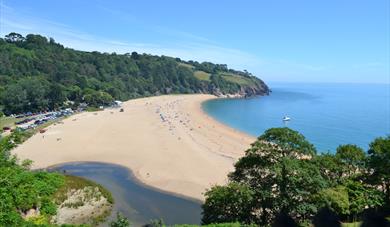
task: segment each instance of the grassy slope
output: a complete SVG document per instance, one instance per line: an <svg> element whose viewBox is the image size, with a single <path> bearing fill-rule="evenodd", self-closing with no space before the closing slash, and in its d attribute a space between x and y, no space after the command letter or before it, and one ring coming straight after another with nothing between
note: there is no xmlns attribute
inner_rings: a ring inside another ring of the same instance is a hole
<svg viewBox="0 0 390 227"><path fill-rule="evenodd" d="M203 71L195 71L194 74L195 77L200 80L206 81L210 81L210 73L207 73Z"/></svg>
<svg viewBox="0 0 390 227"><path fill-rule="evenodd" d="M246 78L242 76L234 74L228 73L224 73L226 74L222 74L223 78L228 81L242 85L250 85L254 83L248 78Z"/></svg>
<svg viewBox="0 0 390 227"><path fill-rule="evenodd" d="M15 126L15 122L20 121L26 119L24 118L7 117L1 117L0 120L0 129L2 129L2 128L7 126L8 127L14 128L13 127Z"/></svg>
<svg viewBox="0 0 390 227"><path fill-rule="evenodd" d="M180 67L181 66L182 66L192 69L195 67L193 66L192 65L180 62L178 63Z"/></svg>
<svg viewBox="0 0 390 227"><path fill-rule="evenodd" d="M230 82L236 83L240 85L247 85L249 86L253 84L253 81L249 78L244 77L236 74L228 73L223 73L221 74L224 79ZM194 76L198 79L204 81L210 81L210 78L211 74L203 71L194 71Z"/></svg>

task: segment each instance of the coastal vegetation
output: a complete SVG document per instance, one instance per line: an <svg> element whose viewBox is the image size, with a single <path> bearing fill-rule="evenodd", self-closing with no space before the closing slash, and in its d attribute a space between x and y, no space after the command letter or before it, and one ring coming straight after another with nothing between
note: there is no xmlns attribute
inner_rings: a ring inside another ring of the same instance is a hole
<svg viewBox="0 0 390 227"><path fill-rule="evenodd" d="M228 175L229 181L226 185L217 185L207 190L203 207L202 226L213 227L270 226L282 217L290 222L306 226L316 222L323 213L333 215L334 220L346 223L359 223L367 213L390 215L390 136L377 138L370 145L367 151L353 144L340 145L334 153L317 153L315 147L299 133L288 128L273 128L268 130L256 140L234 166L235 170ZM87 111L100 110L100 106L110 105L114 101L164 94L187 93L207 93L221 96L234 95L240 97L268 94L269 89L262 81L248 72L229 69L226 65L206 62L186 61L176 58L135 53L127 54L85 52L66 48L52 39L30 34L25 37L12 32L0 41L0 129L13 127L16 122L24 119L4 115L44 111L68 107L77 108L81 104L88 104ZM32 130L22 131L6 129L10 134L0 139L0 226L53 226L65 224L76 225L83 223L94 225L102 221L110 214L113 201L111 194L99 185L81 178L50 172L30 170L31 160L18 160L10 151L32 135L52 122L48 122ZM69 209L82 209L86 204L97 209L82 211L88 216L82 218L76 215L61 215ZM118 213L117 219L111 222L110 226L130 226L131 222ZM162 221L155 221L146 226L165 226ZM180 227L195 225L174 225Z"/></svg>
<svg viewBox="0 0 390 227"><path fill-rule="evenodd" d="M111 194L99 185L81 178L43 171L31 171L30 168L32 162L28 160L18 160L16 156L11 154L11 150L23 141L23 132L15 131L10 135L0 139L0 226L57 226L56 218L60 215L61 217L66 216L69 209L60 212L59 208L65 206L81 213L78 209L85 204L83 203L94 204L94 201L104 201L104 203L100 203L101 207L95 208L103 212L96 212L96 210L91 210L96 214L88 214L88 210L83 210L83 218L82 222L74 222L58 223L59 225L68 224L65 226L84 226L83 223L94 225L102 221L110 214L113 201ZM70 200L80 189L83 193L79 200Z"/></svg>
<svg viewBox="0 0 390 227"><path fill-rule="evenodd" d="M0 110L8 115L13 114L51 110L65 106L76 107L82 102L94 107L109 105L114 100L127 100L133 98L164 94L187 93L205 93L219 95L235 94L241 96L264 95L270 91L264 82L247 71L237 71L229 68L223 64L215 64L207 62L185 61L178 58L163 56L155 56L147 54L139 54L135 52L125 54L90 52L79 51L67 48L56 42L52 38L48 39L42 36L30 34L25 37L16 33L11 33L0 39Z"/></svg>
<svg viewBox="0 0 390 227"><path fill-rule="evenodd" d="M261 225L270 225L279 215L288 215L293 221L304 225L314 220L315 216L327 209L339 220L343 222L355 222L362 219L364 214L372 211L378 214L389 215L390 196L389 192L390 166L390 136L377 138L370 144L367 153L355 145L340 145L335 154L326 153L317 154L313 145L306 140L304 136L297 132L288 128L273 128L268 130L256 140L235 165L235 170L229 174L229 184L222 186L214 186L205 193L206 200L203 206L203 216L202 220L203 224L226 222L236 222Z"/></svg>

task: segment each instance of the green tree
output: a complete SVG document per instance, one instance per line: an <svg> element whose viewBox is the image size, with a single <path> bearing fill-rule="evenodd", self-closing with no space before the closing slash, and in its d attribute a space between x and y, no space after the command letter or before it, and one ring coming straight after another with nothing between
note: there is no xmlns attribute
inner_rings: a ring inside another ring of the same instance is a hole
<svg viewBox="0 0 390 227"><path fill-rule="evenodd" d="M2 100L7 114L14 113L18 113L30 111L39 111L47 109L49 104L48 93L48 82L41 78L30 77L26 77L18 81L18 82L7 87L6 88L2 95Z"/></svg>
<svg viewBox="0 0 390 227"><path fill-rule="evenodd" d="M13 84L8 86L5 90L2 95L2 102L5 107L5 109L4 110L6 114L16 113L20 113L25 111L26 107L28 104L27 92L18 84Z"/></svg>
<svg viewBox="0 0 390 227"><path fill-rule="evenodd" d="M369 178L370 178L371 183L375 185L380 186L385 194L385 200L388 206L390 203L390 134L389 136L376 138L373 142L370 143L368 153L369 157L368 158L368 164L372 171L372 173Z"/></svg>
<svg viewBox="0 0 390 227"><path fill-rule="evenodd" d="M93 91L93 90L84 95L84 101L90 105L96 107L101 106L105 106L109 105L114 101L113 97L109 94L105 92L101 91Z"/></svg>
<svg viewBox="0 0 390 227"><path fill-rule="evenodd" d="M15 130L12 134L3 138L0 138L0 167L11 167L16 165L17 164L17 160L16 156L11 154L11 150L16 147L16 146L22 142L22 137L21 132Z"/></svg>
<svg viewBox="0 0 390 227"><path fill-rule="evenodd" d="M13 43L20 43L25 41L25 38L20 34L13 32L11 32L11 33L5 36L5 40L8 42Z"/></svg>
<svg viewBox="0 0 390 227"><path fill-rule="evenodd" d="M296 220L302 223L307 223L321 207L328 207L342 217L344 221L357 221L364 210L368 208L373 209L382 209L389 199L389 167L390 136L375 139L370 145L368 160L368 170L366 165L367 159L362 149L354 145L343 145L338 147L335 155L328 153L317 155L313 146L299 133L288 128L273 128L268 130L256 140L235 165L235 170L229 174L230 185L226 186L215 186L206 193L206 202L204 206L203 218L205 223L233 221L240 221L246 223L255 223L261 225L269 225L276 216L281 213L287 213ZM235 190L230 190L233 183L246 188L250 193L250 198ZM238 219L237 215L244 218Z"/></svg>
<svg viewBox="0 0 390 227"><path fill-rule="evenodd" d="M202 206L203 212L202 223L204 224L217 223L230 222L251 223L253 220L252 209L254 200L253 199L254 194L248 186L242 185L238 183L233 182L225 186L215 186L208 190L205 194L206 199L204 204Z"/></svg>
<svg viewBox="0 0 390 227"><path fill-rule="evenodd" d="M316 202L318 205L318 207L327 207L334 211L335 212L340 215L349 215L350 213L350 204L347 187L340 185L337 186L332 188L327 188L322 190L318 193L316 198Z"/></svg>
<svg viewBox="0 0 390 227"><path fill-rule="evenodd" d="M378 208L384 205L383 194L375 188L369 187L358 181L349 180L344 184L347 190L350 203L349 212L352 218L350 219L355 222L358 218L358 215L362 213L365 209L370 208Z"/></svg>
<svg viewBox="0 0 390 227"><path fill-rule="evenodd" d="M353 174L357 174L358 171L363 169L366 157L365 153L363 149L355 145L351 144L346 144L348 145L339 145L336 151L336 158L337 158L343 163L346 168L346 172L349 176Z"/></svg>
<svg viewBox="0 0 390 227"><path fill-rule="evenodd" d="M60 107L66 99L65 89L64 86L60 85L61 84L53 83L55 84L51 84L49 90L48 94L49 100L50 109L54 109Z"/></svg>
<svg viewBox="0 0 390 227"><path fill-rule="evenodd" d="M76 85L73 86L69 87L68 87L66 92L67 94L67 98L70 100L74 101L78 103L81 102L83 95L82 91L80 87Z"/></svg>
<svg viewBox="0 0 390 227"><path fill-rule="evenodd" d="M273 128L268 130L262 135L252 144L250 149L245 152L245 156L240 159L235 165L235 171L230 174L230 180L248 185L254 191L255 203L253 210L260 215L257 223L264 224L269 223L276 214L282 211L288 213L297 218L304 219L313 215L316 211L316 207L313 202L313 195L326 186L326 183L320 173L318 168L310 158L315 155L314 146L307 141L304 136L295 131L288 128Z"/></svg>
<svg viewBox="0 0 390 227"><path fill-rule="evenodd" d="M316 162L316 166L319 168L320 172L323 177L327 182L329 187L334 187L342 183L343 179L344 170L345 170L343 163L333 154L329 153L323 153L319 155L318 155L313 158L313 161Z"/></svg>

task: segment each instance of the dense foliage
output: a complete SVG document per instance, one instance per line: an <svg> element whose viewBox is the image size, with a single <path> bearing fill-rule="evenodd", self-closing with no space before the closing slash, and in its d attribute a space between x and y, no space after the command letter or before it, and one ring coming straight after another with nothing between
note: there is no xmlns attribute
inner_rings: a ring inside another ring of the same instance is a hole
<svg viewBox="0 0 390 227"><path fill-rule="evenodd" d="M16 157L10 154L10 150L20 142L21 135L18 132L14 132L11 136L1 139L0 144L0 226L21 226L27 224L22 217L22 215L26 214L30 209L39 210L40 214L43 219L48 216L56 214L56 207L51 198L54 193L64 182L63 176L54 173L40 172L33 172L28 170L30 162L25 160L20 166L18 163Z"/></svg>
<svg viewBox="0 0 390 227"><path fill-rule="evenodd" d="M225 186L215 186L206 192L206 200L203 206L203 223L238 222L251 224L269 225L280 214L287 214L295 220L302 223L310 221L323 208L327 208L334 212L344 221L355 221L361 219L363 212L369 208L376 210L388 210L390 202L389 192L390 166L390 136L383 138L378 138L371 143L368 155L360 148L355 145L340 145L335 154L326 153L318 155L313 145L308 142L301 134L288 128L273 128L268 130L256 140L235 165L235 169L229 176L230 182Z"/></svg>
<svg viewBox="0 0 390 227"><path fill-rule="evenodd" d="M6 114L31 111L32 112L57 108L64 105L67 100L77 103L84 102L93 106L106 105L115 100L126 100L138 97L162 94L177 93L204 93L223 94L240 92L244 95L263 95L268 93L268 87L259 79L246 71L242 72L229 69L224 65L208 63L186 62L176 58L134 53L121 55L113 53L86 52L65 48L60 44L56 43L52 38L48 39L42 36L30 34L24 37L16 33L11 33L0 40L0 106ZM211 79L201 80L193 75L197 70L211 75Z"/></svg>

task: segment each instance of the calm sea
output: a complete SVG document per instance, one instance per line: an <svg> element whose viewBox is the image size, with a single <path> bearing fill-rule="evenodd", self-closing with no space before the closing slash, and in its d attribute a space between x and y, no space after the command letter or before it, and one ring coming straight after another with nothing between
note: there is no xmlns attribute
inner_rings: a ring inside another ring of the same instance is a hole
<svg viewBox="0 0 390 227"><path fill-rule="evenodd" d="M329 151L334 152L338 145L352 143L367 149L369 144L375 137L390 135L390 85L382 84L332 84L284 83L274 83L269 85L273 91L270 96L245 99L218 99L209 101L203 104L203 109L210 115L221 122L251 135L258 136L268 128L287 126L302 133L310 142L314 144L319 152ZM285 116L291 117L291 121L284 123L281 119Z"/></svg>

